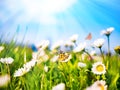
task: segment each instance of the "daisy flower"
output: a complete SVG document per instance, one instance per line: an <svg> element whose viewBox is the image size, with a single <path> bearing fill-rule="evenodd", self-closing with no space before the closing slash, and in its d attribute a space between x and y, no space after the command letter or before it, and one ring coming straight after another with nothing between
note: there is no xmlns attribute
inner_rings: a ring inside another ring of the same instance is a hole
<svg viewBox="0 0 120 90"><path fill-rule="evenodd" d="M100 74L105 74L106 72L105 65L101 62L97 62L93 64L92 67L92 72L95 74L102 75Z"/></svg>
<svg viewBox="0 0 120 90"><path fill-rule="evenodd" d="M83 51L86 47L87 45L85 41L84 43L80 43L73 51L75 53Z"/></svg>
<svg viewBox="0 0 120 90"><path fill-rule="evenodd" d="M96 40L93 42L93 45L97 47L97 48L101 48L103 45L105 41L105 40L101 38Z"/></svg>
<svg viewBox="0 0 120 90"><path fill-rule="evenodd" d="M78 34L75 34L70 37L70 41L75 42L76 42L76 41L78 38Z"/></svg>
<svg viewBox="0 0 120 90"><path fill-rule="evenodd" d="M65 84L63 83L61 83L57 85L52 88L52 90L65 90Z"/></svg>
<svg viewBox="0 0 120 90"><path fill-rule="evenodd" d="M105 81L102 80L94 82L91 86L86 89L87 90L107 90L107 86Z"/></svg>
<svg viewBox="0 0 120 90"><path fill-rule="evenodd" d="M1 57L0 62L7 64L12 64L14 60L13 58L9 57L7 58L2 58Z"/></svg>
<svg viewBox="0 0 120 90"><path fill-rule="evenodd" d="M110 28L105 29L107 30L102 30L101 33L103 35L109 36L113 31L114 29L114 27L110 27Z"/></svg>

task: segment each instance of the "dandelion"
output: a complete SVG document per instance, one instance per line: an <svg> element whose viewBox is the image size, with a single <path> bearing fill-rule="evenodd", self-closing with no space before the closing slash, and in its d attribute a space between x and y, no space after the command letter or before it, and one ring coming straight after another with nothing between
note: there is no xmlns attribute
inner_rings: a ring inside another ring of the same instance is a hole
<svg viewBox="0 0 120 90"><path fill-rule="evenodd" d="M61 83L57 85L52 88L52 90L65 90L65 84L63 83Z"/></svg>
<svg viewBox="0 0 120 90"><path fill-rule="evenodd" d="M106 69L104 64L101 62L97 62L93 64L92 67L92 72L95 74L102 75L100 74L105 74L106 73Z"/></svg>
<svg viewBox="0 0 120 90"><path fill-rule="evenodd" d="M115 27L109 27L111 28L107 28L107 30L104 30L101 32L102 34L107 36L108 46L108 55L110 55L110 37L109 37L112 32L113 32L114 28Z"/></svg>
<svg viewBox="0 0 120 90"><path fill-rule="evenodd" d="M102 49L103 43L104 45L105 40L101 38L102 39L96 39L98 40L94 41L93 45L100 49L101 54L103 58L104 61L104 57L101 47Z"/></svg>
<svg viewBox="0 0 120 90"><path fill-rule="evenodd" d="M13 58L9 57L7 58L1 58L0 61L1 62L5 64L12 64L14 60Z"/></svg>
<svg viewBox="0 0 120 90"><path fill-rule="evenodd" d="M86 64L81 62L78 62L78 67L84 68L85 66L86 68Z"/></svg>
<svg viewBox="0 0 120 90"><path fill-rule="evenodd" d="M6 74L7 75L0 75L0 87L6 86L10 81L10 75Z"/></svg>
<svg viewBox="0 0 120 90"><path fill-rule="evenodd" d="M4 51L4 46L0 46L0 53L3 49Z"/></svg>
<svg viewBox="0 0 120 90"><path fill-rule="evenodd" d="M78 34L75 34L70 37L70 41L75 43L78 38Z"/></svg>
<svg viewBox="0 0 120 90"><path fill-rule="evenodd" d="M115 52L119 54L120 54L120 46L116 46L114 49Z"/></svg>
<svg viewBox="0 0 120 90"><path fill-rule="evenodd" d="M87 90L107 90L107 86L105 81L102 80L94 82L91 86L86 89Z"/></svg>

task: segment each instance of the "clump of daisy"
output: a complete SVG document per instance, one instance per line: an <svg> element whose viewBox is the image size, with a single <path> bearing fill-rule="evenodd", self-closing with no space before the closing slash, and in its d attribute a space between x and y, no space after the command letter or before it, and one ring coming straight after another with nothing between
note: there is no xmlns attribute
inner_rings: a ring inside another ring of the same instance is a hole
<svg viewBox="0 0 120 90"><path fill-rule="evenodd" d="M0 87L4 87L4 86L8 85L8 84L10 81L10 75L6 74L7 75L0 75Z"/></svg>
<svg viewBox="0 0 120 90"><path fill-rule="evenodd" d="M108 55L110 55L110 36L114 29L114 27L109 27L111 28L107 28L107 29L102 31L101 33L106 36L107 36L108 46Z"/></svg>
<svg viewBox="0 0 120 90"><path fill-rule="evenodd" d="M81 62L78 62L78 67L84 68L85 66L86 68L86 64Z"/></svg>
<svg viewBox="0 0 120 90"><path fill-rule="evenodd" d="M105 40L101 38L96 40L93 42L93 44L94 46L100 49L101 54L103 58L104 61L104 56L101 48L102 48L103 45L105 41Z"/></svg>
<svg viewBox="0 0 120 90"><path fill-rule="evenodd" d="M4 46L0 46L0 53L3 49L4 51Z"/></svg>
<svg viewBox="0 0 120 90"><path fill-rule="evenodd" d="M116 46L114 49L116 53L120 54L120 46Z"/></svg>
<svg viewBox="0 0 120 90"><path fill-rule="evenodd" d="M78 38L78 34L75 34L70 37L70 41L76 43L76 42Z"/></svg>
<svg viewBox="0 0 120 90"><path fill-rule="evenodd" d="M57 85L52 88L52 90L65 90L65 84L63 83L61 83Z"/></svg>
<svg viewBox="0 0 120 90"><path fill-rule="evenodd" d="M18 70L15 71L14 76L14 77L18 77L22 76L31 70L31 68L35 66L36 62L36 60L32 60L23 65L23 67L18 69Z"/></svg>
<svg viewBox="0 0 120 90"><path fill-rule="evenodd" d="M94 82L91 86L86 89L87 90L107 90L107 86L105 81L102 80Z"/></svg>
<svg viewBox="0 0 120 90"><path fill-rule="evenodd" d="M97 62L93 64L92 67L92 71L93 73L98 75L105 74L106 73L106 69L104 64L101 62Z"/></svg>
<svg viewBox="0 0 120 90"><path fill-rule="evenodd" d="M9 57L7 58L1 58L0 61L1 62L5 64L12 64L14 60L13 58Z"/></svg>

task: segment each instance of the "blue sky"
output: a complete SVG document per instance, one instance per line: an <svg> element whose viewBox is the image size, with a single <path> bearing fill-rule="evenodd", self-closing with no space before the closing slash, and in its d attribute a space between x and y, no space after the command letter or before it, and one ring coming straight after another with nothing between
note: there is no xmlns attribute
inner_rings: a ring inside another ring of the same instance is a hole
<svg viewBox="0 0 120 90"><path fill-rule="evenodd" d="M54 42L62 39L67 40L71 35L75 34L79 34L79 41L77 42L82 42L85 38L88 33L91 32L93 37L92 40L94 40L101 37L106 39L106 37L100 35L101 30L103 30L110 27L114 27L115 29L111 35L111 47L113 47L117 45L120 45L120 1L118 0L57 0L18 0L0 0L0 36L2 36L3 40L7 40L6 41L10 40L10 38L14 36L17 40L19 42L24 41L24 43L37 43L44 39L48 39Z"/></svg>

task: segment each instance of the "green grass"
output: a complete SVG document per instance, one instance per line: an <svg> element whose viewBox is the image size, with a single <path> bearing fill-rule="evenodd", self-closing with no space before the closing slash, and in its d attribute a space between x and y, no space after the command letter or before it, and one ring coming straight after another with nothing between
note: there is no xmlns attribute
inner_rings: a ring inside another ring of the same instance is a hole
<svg viewBox="0 0 120 90"><path fill-rule="evenodd" d="M10 66L9 64L10 75L10 79L11 77L10 83L6 86L0 88L0 90L51 90L53 86L54 86L62 82L63 83L65 83L66 90L84 90L92 84L97 80L105 80L108 87L108 90L120 90L120 56L116 54L113 55L109 57L109 56L104 55L105 59L103 62L105 65L107 69L106 71L107 71L105 75L96 75L91 72L91 68L93 63L97 61L95 60L91 61L86 58L83 61L81 58L81 53L78 53L76 54L72 52L68 52L72 54L72 59L69 61L64 63L58 62L51 62L50 60L52 56L55 56L50 52L52 51L46 50L46 52L49 57L49 59L48 60L35 65L29 72L24 75L20 77L15 77L13 76L16 69L21 68L25 62L24 59L24 53L26 53L26 60L27 62L31 60L32 58L32 50L29 48L25 46L20 46L15 44L15 43L12 42L8 44L1 43L0 45L4 46L6 48L1 52L0 53L0 58L11 57L15 60L14 61ZM0 75L3 75L8 73L6 64L0 63ZM79 61L86 63L87 65L86 67L82 68L81 68L77 66ZM48 67L48 72L45 72L44 70L44 66L47 65Z"/></svg>

